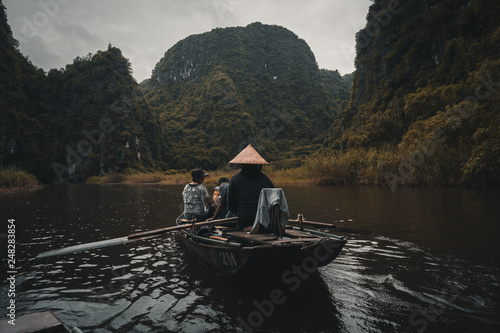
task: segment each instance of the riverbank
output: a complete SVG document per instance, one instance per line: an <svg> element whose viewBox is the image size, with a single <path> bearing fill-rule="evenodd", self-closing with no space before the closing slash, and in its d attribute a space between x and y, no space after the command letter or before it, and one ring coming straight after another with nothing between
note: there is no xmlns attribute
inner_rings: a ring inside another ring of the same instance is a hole
<svg viewBox="0 0 500 333"><path fill-rule="evenodd" d="M342 152L336 151L328 151L313 153L302 166L304 173L320 179L319 184L338 185L358 185L400 187L435 187L450 186L495 187L500 186L500 175L496 170L498 163L492 160L487 164L483 162L471 163L467 162L466 148L456 148L445 146L431 146L428 151L423 152L414 147L406 148L402 147L394 148L390 147L376 148L358 148Z"/></svg>
<svg viewBox="0 0 500 333"><path fill-rule="evenodd" d="M440 158L424 158L418 159L410 154L404 154L393 149L386 149L357 149L341 153L337 152L327 152L314 154L307 159L302 166L290 169L279 169L272 166L265 166L262 171L276 184L352 185L376 186L389 187L424 187L465 186L482 187L499 186L500 178L496 176L477 178L466 176L466 168L460 160L460 153L450 151L441 153ZM163 183L180 184L189 182L191 178L190 172L183 172L171 170L164 173L160 172L129 174L113 174L89 178L88 183ZM205 184L214 185L221 176L230 178L240 170L225 169L215 171L208 171L210 176L205 180ZM483 178L490 180L486 183Z"/></svg>
<svg viewBox="0 0 500 333"><path fill-rule="evenodd" d="M23 171L16 171L5 169L6 170L1 169L0 172L0 192L8 192L24 190L28 190L37 189L43 186L41 184L35 176L27 172Z"/></svg>
<svg viewBox="0 0 500 333"><path fill-rule="evenodd" d="M182 172L170 171L165 173L159 172L128 174L111 174L100 176L90 177L86 183L95 184L120 183L136 184L153 183L176 184L183 184L191 181L191 176L190 172ZM263 172L276 184L317 184L322 183L320 179L311 176L303 169L275 170L271 168L264 168ZM235 170L224 170L208 171L209 175L205 180L205 184L210 185L216 185L218 179L222 177L230 178L239 172L239 168Z"/></svg>

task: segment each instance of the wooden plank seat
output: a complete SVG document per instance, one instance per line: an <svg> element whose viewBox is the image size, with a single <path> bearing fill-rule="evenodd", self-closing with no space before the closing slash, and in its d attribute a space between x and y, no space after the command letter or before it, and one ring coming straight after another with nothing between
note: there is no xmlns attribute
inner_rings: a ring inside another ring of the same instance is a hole
<svg viewBox="0 0 500 333"><path fill-rule="evenodd" d="M320 237L308 237L306 238L297 238L281 239L272 241L272 245L289 243L299 242L301 243L315 241L319 241L323 239Z"/></svg>
<svg viewBox="0 0 500 333"><path fill-rule="evenodd" d="M276 239L279 237L278 236L271 234L249 234L245 231L232 231L230 232L225 232L224 235L226 237L233 237L241 240L252 241L257 243L266 244L271 244L271 241Z"/></svg>
<svg viewBox="0 0 500 333"><path fill-rule="evenodd" d="M309 237L312 235L308 233L307 233L297 230L290 229L286 229L285 233L284 234L285 237L295 238L300 237Z"/></svg>
<svg viewBox="0 0 500 333"><path fill-rule="evenodd" d="M294 237L295 238L279 239L277 235L271 234L249 234L243 231L236 231L230 232L225 233L225 237L233 237L242 240L249 241L261 244L272 245L282 244L296 242L304 242L319 241L323 239L322 237L315 237L307 234ZM303 237L307 235L309 237Z"/></svg>

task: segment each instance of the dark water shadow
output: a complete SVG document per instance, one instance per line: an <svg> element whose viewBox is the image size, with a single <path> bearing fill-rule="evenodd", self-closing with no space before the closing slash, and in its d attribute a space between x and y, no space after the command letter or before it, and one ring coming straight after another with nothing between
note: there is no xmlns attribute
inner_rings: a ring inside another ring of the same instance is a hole
<svg viewBox="0 0 500 333"><path fill-rule="evenodd" d="M184 262L184 272L179 272L189 279L188 284L193 285L207 293L206 297L212 301L210 306L214 309L221 307L225 313L227 321L224 326L228 331L283 332L329 332L341 330L341 322L338 317L339 313L332 301L332 297L328 287L318 271L309 274L303 271L298 272L294 271L232 277L221 276L199 262L182 244L187 256Z"/></svg>

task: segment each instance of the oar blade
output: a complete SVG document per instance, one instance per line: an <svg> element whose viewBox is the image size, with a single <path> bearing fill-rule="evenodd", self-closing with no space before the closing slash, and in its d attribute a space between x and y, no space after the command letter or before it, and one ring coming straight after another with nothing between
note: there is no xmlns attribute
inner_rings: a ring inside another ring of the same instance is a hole
<svg viewBox="0 0 500 333"><path fill-rule="evenodd" d="M130 241L127 237L122 237L100 241L72 246L68 247L44 252L36 256L36 258L44 258L73 253L91 250L112 246L120 244L124 244Z"/></svg>
<svg viewBox="0 0 500 333"><path fill-rule="evenodd" d="M186 224L184 225L180 225L153 230L135 233L128 236L100 241L82 244L49 251L40 254L35 258L44 258L79 252L97 249L131 242L136 241L149 239L157 237L167 232L189 228L193 224ZM214 225L223 224L236 221L238 217L209 221L195 223L196 227L207 225Z"/></svg>

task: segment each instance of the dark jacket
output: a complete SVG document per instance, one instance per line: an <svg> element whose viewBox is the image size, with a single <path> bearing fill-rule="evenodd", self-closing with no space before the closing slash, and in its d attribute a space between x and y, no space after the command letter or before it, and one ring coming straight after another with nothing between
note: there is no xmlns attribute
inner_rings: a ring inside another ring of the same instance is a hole
<svg viewBox="0 0 500 333"><path fill-rule="evenodd" d="M239 224L241 228L252 225L256 216L257 208L260 192L262 188L273 188L275 187L271 180L254 166L244 166L242 171L232 177L229 187L228 204L230 210L239 217Z"/></svg>

